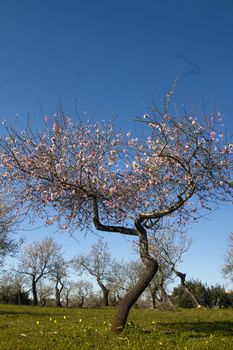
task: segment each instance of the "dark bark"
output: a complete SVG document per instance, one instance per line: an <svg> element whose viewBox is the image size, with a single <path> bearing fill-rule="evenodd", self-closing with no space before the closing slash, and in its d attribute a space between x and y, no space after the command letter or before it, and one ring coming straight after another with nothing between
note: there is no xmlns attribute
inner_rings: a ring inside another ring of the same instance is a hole
<svg viewBox="0 0 233 350"><path fill-rule="evenodd" d="M142 221L140 217L135 220L136 233L139 239L140 256L145 268L138 281L129 291L123 298L120 302L117 309L117 313L113 322L112 327L112 331L116 333L120 333L123 329L126 323L130 309L136 302L140 296L144 291L152 280L158 270L158 264L156 260L149 254L148 249L148 242L146 229L142 225Z"/></svg>
<svg viewBox="0 0 233 350"><path fill-rule="evenodd" d="M112 232L118 232L123 234L137 236L139 239L140 256L145 267L145 270L137 282L121 300L117 308L117 312L112 324L112 331L116 333L120 333L123 329L126 323L129 312L131 308L136 302L139 297L144 291L147 287L155 275L158 270L158 264L156 260L149 254L148 247L148 243L147 232L143 225L143 221L148 218L145 218L139 215L134 222L135 228L133 229L126 228L119 226L113 227L115 226L102 225L99 218L98 203L96 198L93 198L93 205L94 215L93 222L97 230Z"/></svg>
<svg viewBox="0 0 233 350"><path fill-rule="evenodd" d="M32 278L32 288L33 300L33 304L34 306L38 305L38 299L37 295L36 280L34 275Z"/></svg>
<svg viewBox="0 0 233 350"><path fill-rule="evenodd" d="M152 302L152 308L155 309L156 307L156 295L158 290L158 286L153 286L149 284L149 287L148 285L150 293Z"/></svg>
<svg viewBox="0 0 233 350"><path fill-rule="evenodd" d="M160 290L163 306L164 309L169 310L175 310L176 307L175 306L172 301L170 296L167 293L163 286L160 286Z"/></svg>
<svg viewBox="0 0 233 350"><path fill-rule="evenodd" d="M109 289L105 287L103 283L98 279L97 278L97 282L101 289L102 289L103 295L103 305L105 306L109 306Z"/></svg>
<svg viewBox="0 0 233 350"><path fill-rule="evenodd" d="M174 310L175 308L175 307L170 297L167 293L164 287L165 280L165 276L162 268L159 268L160 272L160 276L159 287L162 301L163 305L164 308L167 309Z"/></svg>
<svg viewBox="0 0 233 350"><path fill-rule="evenodd" d="M57 281L56 283L55 290L56 304L58 307L62 307L61 298L61 293L64 286L60 281ZM60 289L59 287L59 282L61 285Z"/></svg>
<svg viewBox="0 0 233 350"><path fill-rule="evenodd" d="M123 329L127 320L129 312L131 308L136 302L139 297L143 292L151 281L156 273L158 269L158 266L156 261L147 259L149 260L145 263L145 267L146 267L144 272L140 277L138 281L131 289L121 300L118 306L116 315L112 325L112 330L117 333L120 333Z"/></svg>
<svg viewBox="0 0 233 350"><path fill-rule="evenodd" d="M85 297L84 296L81 296L80 300L81 299L79 303L78 302L78 307L82 308L84 304Z"/></svg>
<svg viewBox="0 0 233 350"><path fill-rule="evenodd" d="M189 297L191 301L192 302L194 307L199 308L201 306L199 302L197 300L194 294L189 289L185 282L186 276L186 274L181 272L177 271L173 268L173 270L178 277L180 278L181 282L181 286L185 292Z"/></svg>
<svg viewBox="0 0 233 350"><path fill-rule="evenodd" d="M155 309L156 307L156 298L153 292L152 299L152 308Z"/></svg>

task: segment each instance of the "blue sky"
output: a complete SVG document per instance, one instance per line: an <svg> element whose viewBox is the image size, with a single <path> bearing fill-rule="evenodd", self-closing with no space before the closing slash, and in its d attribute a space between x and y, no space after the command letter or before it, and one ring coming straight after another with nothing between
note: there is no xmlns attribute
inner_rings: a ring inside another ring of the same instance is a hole
<svg viewBox="0 0 233 350"><path fill-rule="evenodd" d="M79 113L82 118L97 119L108 119L115 115L120 126L132 129L131 119L148 112L153 100L161 105L164 96L177 76L179 76L174 102L179 106L184 105L187 111L202 115L215 107L223 112L225 119L225 127L228 137L232 137L233 129L233 2L229 0L194 0L161 1L143 0L93 1L65 0L0 0L0 119L6 119L13 122L17 113L18 126L23 126L28 112L33 123L40 127L40 122L43 114L54 113L60 97L66 113L74 113L76 99ZM203 220L190 231L193 241L192 247L185 257L181 269L190 277L198 278L207 283L225 283L221 276L224 253L227 245L226 239L232 228L233 209L229 207L213 213L208 220ZM133 259L131 245L128 239L116 235L100 234L107 237L115 258ZM78 241L73 241L65 234L57 236L57 240L63 243L68 256L85 251L96 238L90 234L85 239L78 236ZM38 229L31 232L25 231L25 235L28 240L40 239L42 230ZM52 233L51 227L46 233Z"/></svg>

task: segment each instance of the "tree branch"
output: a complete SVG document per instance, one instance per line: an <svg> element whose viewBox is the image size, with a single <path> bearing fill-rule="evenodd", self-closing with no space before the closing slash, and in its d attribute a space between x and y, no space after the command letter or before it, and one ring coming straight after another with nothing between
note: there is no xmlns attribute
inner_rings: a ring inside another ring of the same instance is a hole
<svg viewBox="0 0 233 350"><path fill-rule="evenodd" d="M102 231L110 232L119 233L132 236L137 236L137 233L135 229L129 228L122 226L118 226L106 225L101 223L99 217L99 212L98 203L96 198L93 198L93 215L94 213L93 222L94 224L96 229Z"/></svg>

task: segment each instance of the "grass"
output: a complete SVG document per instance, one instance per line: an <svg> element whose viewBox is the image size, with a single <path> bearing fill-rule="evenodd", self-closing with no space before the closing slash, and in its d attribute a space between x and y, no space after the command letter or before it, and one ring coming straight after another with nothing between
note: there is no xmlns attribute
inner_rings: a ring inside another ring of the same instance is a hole
<svg viewBox="0 0 233 350"><path fill-rule="evenodd" d="M221 310L181 310L173 312L162 312L155 310L132 309L127 325L121 334L115 335L110 332L110 325L115 312L114 308L92 309L68 309L32 307L28 306L0 305L0 350L25 350L30 349L37 350L57 350L61 349L66 350L76 349L115 350L125 349L140 350L154 349L177 350L200 350L204 349L217 350L233 350L233 309Z"/></svg>

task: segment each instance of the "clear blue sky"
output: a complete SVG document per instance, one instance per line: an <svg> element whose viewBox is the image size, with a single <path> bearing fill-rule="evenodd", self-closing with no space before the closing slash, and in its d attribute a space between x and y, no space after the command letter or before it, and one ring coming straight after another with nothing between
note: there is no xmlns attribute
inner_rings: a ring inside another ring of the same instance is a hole
<svg viewBox="0 0 233 350"><path fill-rule="evenodd" d="M55 0L0 0L0 119L16 120L14 115L18 114L18 126L23 125L28 112L33 121L40 125L41 115L55 111L59 97L68 113L74 113L74 100L77 99L78 109L81 116L93 119L109 119L113 114L118 116L119 124L123 127L130 128L130 119L148 112L153 100L160 103L176 77L180 74L175 100L178 105L184 104L187 110L201 114L206 113L215 106L223 112L228 136L233 134L233 2L229 0L169 0L129 0L107 1ZM201 221L190 233L193 237L193 245L185 257L181 269L190 277L198 278L205 282L212 283L223 282L220 272L226 247L226 238L232 230L233 208L226 208L212 214L209 220ZM73 241L66 234L57 236L64 245L68 256L85 251L95 238L90 235L86 239L78 238L78 242ZM107 234L114 257L131 259L131 244L124 238ZM41 239L42 229L25 233L28 240ZM42 233L51 233L51 229Z"/></svg>

